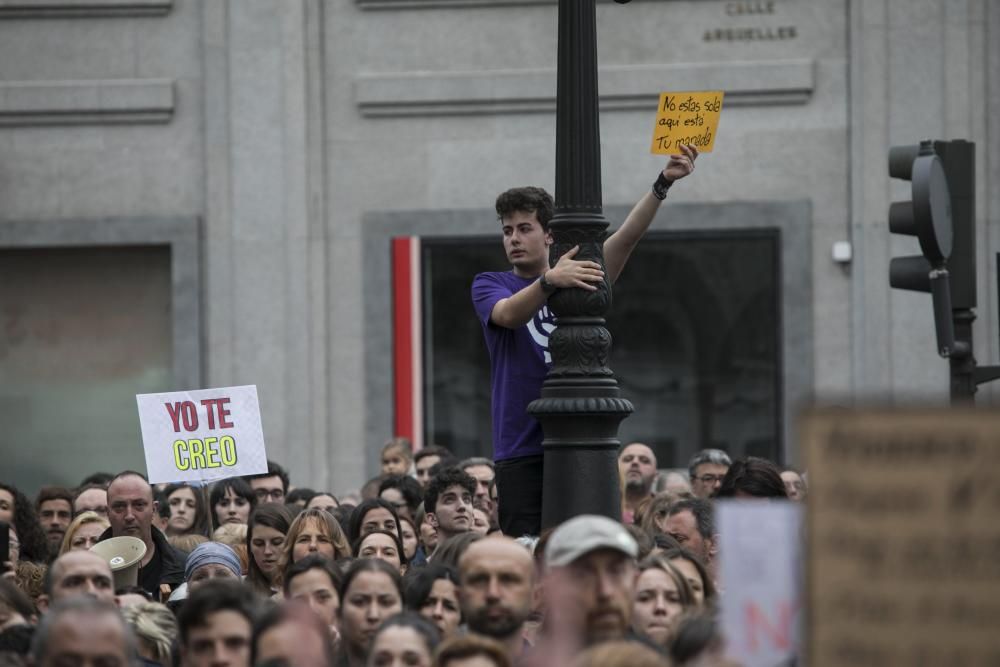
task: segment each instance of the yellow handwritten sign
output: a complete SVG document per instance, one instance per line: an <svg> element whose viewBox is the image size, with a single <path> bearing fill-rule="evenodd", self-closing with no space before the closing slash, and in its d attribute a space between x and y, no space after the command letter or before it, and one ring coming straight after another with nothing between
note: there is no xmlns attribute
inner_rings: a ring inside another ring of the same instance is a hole
<svg viewBox="0 0 1000 667"><path fill-rule="evenodd" d="M712 152L724 96L724 91L698 91L696 92L667 92L661 93L650 152L657 154L680 154L680 145L687 144L696 147L699 152Z"/></svg>

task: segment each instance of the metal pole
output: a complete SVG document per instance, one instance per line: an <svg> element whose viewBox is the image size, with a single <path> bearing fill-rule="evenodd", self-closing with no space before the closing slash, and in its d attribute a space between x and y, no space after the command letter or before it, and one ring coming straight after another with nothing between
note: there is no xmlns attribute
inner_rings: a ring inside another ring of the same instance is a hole
<svg viewBox="0 0 1000 667"><path fill-rule="evenodd" d="M595 293L579 289L559 290L548 302L557 317L557 328L548 341L553 364L539 398L528 409L542 424L544 433L544 482L542 520L543 530L576 515L588 512L620 519L620 494L616 457L620 445L617 433L620 422L634 410L630 402L620 397L619 386L607 364L612 342L603 317L611 305L611 285L605 281ZM581 246L576 259L589 259L604 264L603 245L608 224L602 209L598 104L595 0L559 0L559 19L555 214L550 224L554 239L549 261L552 265L573 246Z"/></svg>

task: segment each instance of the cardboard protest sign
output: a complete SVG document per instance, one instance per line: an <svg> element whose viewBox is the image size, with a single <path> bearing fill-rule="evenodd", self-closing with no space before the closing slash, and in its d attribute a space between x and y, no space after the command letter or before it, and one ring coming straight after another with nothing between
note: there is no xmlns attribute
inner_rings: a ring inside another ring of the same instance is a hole
<svg viewBox="0 0 1000 667"><path fill-rule="evenodd" d="M267 464L256 385L154 394L136 395L149 483L192 481L206 481L267 472Z"/></svg>
<svg viewBox="0 0 1000 667"><path fill-rule="evenodd" d="M725 592L721 597L721 621L729 656L745 667L770 667L787 663L801 653L802 583L802 504L785 502L756 501L719 501L716 505L716 523L719 535L720 582Z"/></svg>
<svg viewBox="0 0 1000 667"><path fill-rule="evenodd" d="M699 91L695 92L661 92L650 151L655 154L681 154L680 145L685 144L694 146L702 153L713 151L719 119L723 103L724 91Z"/></svg>
<svg viewBox="0 0 1000 667"><path fill-rule="evenodd" d="M809 667L907 665L1000 666L1000 521L1000 412L939 410L901 411L826 411L809 414L802 424L801 442L806 458L809 483L807 584L809 604Z"/></svg>

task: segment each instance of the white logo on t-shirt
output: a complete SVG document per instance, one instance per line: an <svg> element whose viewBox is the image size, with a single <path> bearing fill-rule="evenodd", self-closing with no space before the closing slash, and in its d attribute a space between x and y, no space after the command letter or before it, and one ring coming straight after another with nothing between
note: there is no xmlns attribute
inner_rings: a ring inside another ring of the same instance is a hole
<svg viewBox="0 0 1000 667"><path fill-rule="evenodd" d="M545 364L552 364L551 355L548 349L548 345L549 337L556 327L553 321L553 317L546 304L527 325L529 333L536 344L543 350Z"/></svg>

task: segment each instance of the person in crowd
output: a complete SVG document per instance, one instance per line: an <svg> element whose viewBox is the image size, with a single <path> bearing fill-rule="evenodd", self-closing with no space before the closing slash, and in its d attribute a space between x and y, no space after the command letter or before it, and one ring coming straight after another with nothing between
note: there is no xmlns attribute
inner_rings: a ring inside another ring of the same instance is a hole
<svg viewBox="0 0 1000 667"><path fill-rule="evenodd" d="M426 557L420 544L417 531L413 520L400 517L399 523L403 544L404 555L408 563L412 566L423 566L426 562Z"/></svg>
<svg viewBox="0 0 1000 667"><path fill-rule="evenodd" d="M533 603L535 568L531 554L519 544L507 537L495 536L482 539L469 546L459 561L460 597L462 612L470 632L490 637L502 643L512 657L517 658L525 650L524 626L532 611Z"/></svg>
<svg viewBox="0 0 1000 667"><path fill-rule="evenodd" d="M485 536L491 532L491 523L490 518L486 512L476 507L475 506L472 513L473 515L472 531L484 536Z"/></svg>
<svg viewBox="0 0 1000 667"><path fill-rule="evenodd" d="M173 547L184 554L188 554L195 549L198 545L210 541L206 536L195 534L187 534L168 537L168 543ZM226 527L224 525L220 530Z"/></svg>
<svg viewBox="0 0 1000 667"><path fill-rule="evenodd" d="M436 526L428 518L423 503L415 516L415 521L418 533L418 538L426 559L435 550L441 540Z"/></svg>
<svg viewBox="0 0 1000 667"><path fill-rule="evenodd" d="M119 608L123 609L127 607L152 601L150 595L138 585L129 585L116 588L115 593Z"/></svg>
<svg viewBox="0 0 1000 667"><path fill-rule="evenodd" d="M34 507L28 498L14 486L8 484L0 483L0 521L8 523L16 533L19 544L19 560L40 563L45 563L49 561L49 549L45 534L37 517Z"/></svg>
<svg viewBox="0 0 1000 667"><path fill-rule="evenodd" d="M137 655L144 661L144 665L159 665L163 667L171 667L173 663L173 644L177 636L177 623L174 615L165 605L152 602L143 602L120 609L135 637Z"/></svg>
<svg viewBox="0 0 1000 667"><path fill-rule="evenodd" d="M257 507L249 518L246 545L249 552L248 582L257 593L267 596L275 594L279 589L280 559L284 549L285 539L293 520L290 510L284 505L269 503Z"/></svg>
<svg viewBox="0 0 1000 667"><path fill-rule="evenodd" d="M496 475L494 461L484 457L471 457L459 462L458 468L472 477L476 480L476 488L473 498L473 506L489 514L493 511L489 491L490 485L494 482Z"/></svg>
<svg viewBox="0 0 1000 667"><path fill-rule="evenodd" d="M685 578L691 590L695 605L699 607L710 606L715 603L717 594L715 585L713 580L699 558L689 551L680 547L663 550L659 555L668 560Z"/></svg>
<svg viewBox="0 0 1000 667"><path fill-rule="evenodd" d="M362 502L352 511L348 534L349 540L353 543L366 534L378 530L384 530L395 533L402 539L399 527L399 519L394 506L389 502L380 498L373 498Z"/></svg>
<svg viewBox="0 0 1000 667"><path fill-rule="evenodd" d="M784 499L788 498L785 484L781 477L780 468L772 462L762 458L750 456L744 459L739 459L733 462L716 492L715 497L720 498L765 498Z"/></svg>
<svg viewBox="0 0 1000 667"><path fill-rule="evenodd" d="M192 592L181 608L177 618L181 663L181 667L250 667L252 632L259 602L249 588L236 581L218 580L208 583Z"/></svg>
<svg viewBox="0 0 1000 667"><path fill-rule="evenodd" d="M210 497L211 516L213 520L212 531L227 523L238 523L247 524L249 516L259 503L256 493L243 478L233 477L218 482L211 488Z"/></svg>
<svg viewBox="0 0 1000 667"><path fill-rule="evenodd" d="M622 481L622 519L624 524L632 524L635 512L639 504L651 497L653 485L657 476L657 460L655 454L649 446L640 442L633 442L622 448L619 454L618 461L619 475Z"/></svg>
<svg viewBox="0 0 1000 667"><path fill-rule="evenodd" d="M423 488L417 480L407 475L390 475L381 482L379 489L379 497L393 505L399 518L413 518L423 499Z"/></svg>
<svg viewBox="0 0 1000 667"><path fill-rule="evenodd" d="M797 502L801 502L805 501L807 493L807 486L804 477L800 471L790 467L785 467L780 474L781 478L784 483L786 490L789 499Z"/></svg>
<svg viewBox="0 0 1000 667"><path fill-rule="evenodd" d="M445 566L430 564L424 567L411 570L404 579L404 598L406 608L421 615L436 626L443 639L455 635L463 621L458 593L459 580L455 570Z"/></svg>
<svg viewBox="0 0 1000 667"><path fill-rule="evenodd" d="M19 625L33 625L37 622L38 611L30 599L9 579L0 577L0 631Z"/></svg>
<svg viewBox="0 0 1000 667"><path fill-rule="evenodd" d="M568 599L562 602L560 607L567 612L563 622L576 624L570 630L577 639L589 645L607 641L631 638L630 625L636 578L636 565L637 545L623 525L608 518L594 515L580 515L563 523L553 531L544 551L547 573L569 584Z"/></svg>
<svg viewBox="0 0 1000 667"><path fill-rule="evenodd" d="M680 546L688 550L700 559L713 580L717 577L716 564L718 549L718 536L715 530L714 513L711 501L700 498L678 500L671 506L664 526L667 533L677 541Z"/></svg>
<svg viewBox="0 0 1000 667"><path fill-rule="evenodd" d="M375 631L389 617L402 611L401 579L398 571L383 561L372 559L357 559L347 568L338 595L341 603L338 613L339 626L342 638L338 663L350 667L363 667L366 663Z"/></svg>
<svg viewBox="0 0 1000 667"><path fill-rule="evenodd" d="M170 511L170 516L165 533L169 536L192 534L208 536L210 520L208 511L205 505L205 495L201 489L197 489L185 483L167 485L164 492Z"/></svg>
<svg viewBox="0 0 1000 667"><path fill-rule="evenodd" d="M329 667L334 664L335 656L334 643L328 628L318 616L303 606L293 604L273 606L262 614L255 624L253 630L252 665L276 665L292 667Z"/></svg>
<svg viewBox="0 0 1000 667"><path fill-rule="evenodd" d="M337 617L340 604L339 591L343 578L339 569L331 560L319 555L310 555L296 562L290 567L283 583L283 595L286 600L292 600L308 606L324 623L333 640L339 639L339 631L337 625Z"/></svg>
<svg viewBox="0 0 1000 667"><path fill-rule="evenodd" d="M133 471L125 471L116 476L108 486L108 495L110 528L101 535L101 541L112 537L129 536L141 539L147 547L142 559L138 576L138 583L157 600L166 599L174 588L183 582L185 555L170 546L162 532L152 526L152 518L157 508L153 500L153 491L143 474Z"/></svg>
<svg viewBox="0 0 1000 667"><path fill-rule="evenodd" d="M205 542L194 549L188 556L185 567L185 580L189 595L210 581L217 579L233 579L238 581L242 579L241 563L239 557L231 547L217 542Z"/></svg>
<svg viewBox="0 0 1000 667"><path fill-rule="evenodd" d="M691 459L688 466L692 493L698 498L709 498L713 496L721 484L731 463L731 459L724 451L717 449L703 449L695 454Z"/></svg>
<svg viewBox="0 0 1000 667"><path fill-rule="evenodd" d="M412 443L405 437L395 437L386 442L382 449L380 458L382 475L408 475L413 462Z"/></svg>
<svg viewBox="0 0 1000 667"><path fill-rule="evenodd" d="M73 497L71 491L63 487L49 486L41 488L36 498L36 509L39 521L47 539L50 558L56 557L73 515L72 504Z"/></svg>
<svg viewBox="0 0 1000 667"><path fill-rule="evenodd" d="M645 532L651 536L666 533L665 525L668 517L670 507L680 499L669 493L663 493L653 496L649 503L644 508L642 512L641 519L638 524Z"/></svg>
<svg viewBox="0 0 1000 667"><path fill-rule="evenodd" d="M432 667L512 667L513 663L503 644L484 636L473 634L469 635L456 635L446 639L439 645Z"/></svg>
<svg viewBox="0 0 1000 667"><path fill-rule="evenodd" d="M89 483L77 488L74 493L73 504L74 517L86 511L94 512L107 519L108 508L107 499L106 484L99 484Z"/></svg>
<svg viewBox="0 0 1000 667"><path fill-rule="evenodd" d="M407 568L407 563L403 554L403 546L398 537L397 533L383 530L378 530L367 533L354 543L353 553L356 558L371 558L383 560L391 565L404 574Z"/></svg>
<svg viewBox="0 0 1000 667"><path fill-rule="evenodd" d="M639 565L639 575L636 581L632 609L632 627L635 632L648 638L658 645L664 652L668 650L682 614L698 604L684 575L663 556L654 556L641 561Z"/></svg>
<svg viewBox="0 0 1000 667"><path fill-rule="evenodd" d="M647 646L633 641L618 640L601 643L587 649L578 654L570 667L668 667L669 665L664 656Z"/></svg>
<svg viewBox="0 0 1000 667"><path fill-rule="evenodd" d="M245 476L244 480L248 482L256 498L258 503L284 503L289 487L290 480L287 471L275 461L267 460L267 472L255 475Z"/></svg>
<svg viewBox="0 0 1000 667"><path fill-rule="evenodd" d="M687 471L670 469L657 476L653 491L657 494L666 492L674 495L678 497L685 497L693 494L689 475Z"/></svg>
<svg viewBox="0 0 1000 667"><path fill-rule="evenodd" d="M728 661L724 658L726 644L717 619L714 610L704 610L700 613L687 615L682 618L671 646L670 655L674 665L678 667L700 667L704 665L717 665L721 667L736 667L736 663Z"/></svg>
<svg viewBox="0 0 1000 667"><path fill-rule="evenodd" d="M316 492L305 505L305 509L320 509L332 514L336 508L340 505L335 495L328 492Z"/></svg>
<svg viewBox="0 0 1000 667"><path fill-rule="evenodd" d="M425 488L429 483L431 478L430 469L437 464L445 460L453 460L454 456L451 451L446 448L439 445L428 445L416 452L414 456L415 479Z"/></svg>
<svg viewBox="0 0 1000 667"><path fill-rule="evenodd" d="M279 562L279 571L282 575L282 581L292 564L308 555L317 554L335 561L344 558L349 558L352 554L350 546L337 521L328 513L322 510L313 509L299 513L290 526Z"/></svg>
<svg viewBox="0 0 1000 667"><path fill-rule="evenodd" d="M435 626L419 615L405 611L387 619L375 633L367 663L368 667L380 667L392 665L405 665L409 667L431 667L435 650L440 641L440 634Z"/></svg>
<svg viewBox="0 0 1000 667"><path fill-rule="evenodd" d="M428 521L437 529L440 542L449 538L471 530L473 521L472 510L472 500L476 490L476 480L468 474L454 467L442 470L433 478L426 491L424 499L424 507Z"/></svg>
<svg viewBox="0 0 1000 667"><path fill-rule="evenodd" d="M468 531L454 536L440 542L438 546L428 559L429 562L450 567L457 569L461 558L470 545L483 539L484 536L473 531Z"/></svg>
<svg viewBox="0 0 1000 667"><path fill-rule="evenodd" d="M603 246L604 265L577 256L579 245L569 250L550 268L549 248L554 241L548 225L555 212L553 198L539 187L514 188L499 195L494 205L501 226L503 246L512 271L479 273L473 280L471 294L476 316L481 324L491 364L491 389L494 460L501 500L499 521L504 535L540 535L543 468L541 425L526 410L531 401L538 398L551 363L546 332L553 329L554 316L547 306L548 299L558 288L597 291L599 282L613 284L624 267L632 251L647 230L672 183L693 171L697 149L682 145L682 154L672 156L648 193L634 207L619 229L605 239Z"/></svg>
<svg viewBox="0 0 1000 667"><path fill-rule="evenodd" d="M135 647L131 631L113 602L86 596L79 596L61 602L53 606L41 621L33 637L31 649L31 664L36 667L62 667L66 665L98 665L110 667L123 667L132 664Z"/></svg>
<svg viewBox="0 0 1000 667"><path fill-rule="evenodd" d="M112 604L116 604L112 572L108 561L92 551L72 551L58 557L52 564L45 575L43 593L38 600L38 606L43 612L63 600L82 595L96 598Z"/></svg>
<svg viewBox="0 0 1000 667"><path fill-rule="evenodd" d="M76 516L70 523L66 531L59 550L58 555L62 555L71 550L88 550L98 543L101 536L110 526L109 520L94 512L88 511Z"/></svg>
<svg viewBox="0 0 1000 667"><path fill-rule="evenodd" d="M290 490L284 500L284 504L294 505L302 509L308 508L309 501L318 494L315 490L308 488L301 487Z"/></svg>

